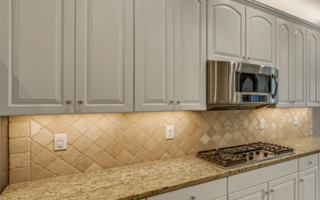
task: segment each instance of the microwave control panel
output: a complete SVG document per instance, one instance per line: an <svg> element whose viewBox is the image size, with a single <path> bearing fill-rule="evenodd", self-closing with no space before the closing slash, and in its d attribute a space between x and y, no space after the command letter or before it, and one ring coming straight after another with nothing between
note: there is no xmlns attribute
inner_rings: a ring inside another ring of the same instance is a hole
<svg viewBox="0 0 320 200"><path fill-rule="evenodd" d="M265 95L242 95L242 102L267 102L267 96Z"/></svg>

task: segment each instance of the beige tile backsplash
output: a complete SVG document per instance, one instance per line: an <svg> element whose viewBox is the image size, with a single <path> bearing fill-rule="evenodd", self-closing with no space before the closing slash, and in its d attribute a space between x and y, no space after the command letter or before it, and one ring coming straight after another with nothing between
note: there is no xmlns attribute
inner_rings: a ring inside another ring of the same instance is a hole
<svg viewBox="0 0 320 200"><path fill-rule="evenodd" d="M312 134L312 110L305 108L296 108L294 109L262 109L251 111L219 111L197 112L186 111L180 112L121 113L117 114L98 114L27 116L10 117L9 135L10 139L9 145L10 157L10 183L14 183L72 174L81 172L90 171L171 157L193 154L201 150L258 141L275 141L279 139L303 136ZM53 151L53 144L54 134L67 133L68 141L68 147L66 151ZM165 125L175 125L175 140L165 140ZM260 119L265 119L265 129L260 131L257 124ZM299 126L293 126L294 116L299 118Z"/></svg>

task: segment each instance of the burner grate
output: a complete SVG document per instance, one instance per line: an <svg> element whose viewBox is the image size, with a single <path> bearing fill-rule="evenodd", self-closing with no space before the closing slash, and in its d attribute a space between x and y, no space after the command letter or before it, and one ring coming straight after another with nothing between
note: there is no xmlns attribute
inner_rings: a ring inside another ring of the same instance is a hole
<svg viewBox="0 0 320 200"><path fill-rule="evenodd" d="M237 166L242 165L248 163L256 162L269 159L292 154L295 151L291 148L275 144L268 143L262 142L256 142L258 143L253 143L235 146L209 150L197 152L198 157L216 165L224 168L228 168Z"/></svg>

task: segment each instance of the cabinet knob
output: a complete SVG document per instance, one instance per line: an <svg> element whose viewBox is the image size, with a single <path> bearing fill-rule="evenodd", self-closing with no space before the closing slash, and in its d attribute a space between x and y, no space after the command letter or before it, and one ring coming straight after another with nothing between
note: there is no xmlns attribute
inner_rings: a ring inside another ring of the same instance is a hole
<svg viewBox="0 0 320 200"><path fill-rule="evenodd" d="M304 180L305 179L300 179L300 182L303 182Z"/></svg>
<svg viewBox="0 0 320 200"><path fill-rule="evenodd" d="M196 200L196 196L192 195L191 198L191 200Z"/></svg>
<svg viewBox="0 0 320 200"><path fill-rule="evenodd" d="M273 188L272 190L271 188L270 193L274 192Z"/></svg>
<svg viewBox="0 0 320 200"><path fill-rule="evenodd" d="M248 60L252 58L248 57Z"/></svg>
<svg viewBox="0 0 320 200"><path fill-rule="evenodd" d="M170 100L169 103L172 104L175 102L172 100Z"/></svg>
<svg viewBox="0 0 320 200"><path fill-rule="evenodd" d="M71 104L71 100L66 100L66 104Z"/></svg>
<svg viewBox="0 0 320 200"><path fill-rule="evenodd" d="M180 104L182 102L178 101L177 100L177 104Z"/></svg>
<svg viewBox="0 0 320 200"><path fill-rule="evenodd" d="M309 161L308 164L312 164L312 161Z"/></svg>
<svg viewBox="0 0 320 200"><path fill-rule="evenodd" d="M83 104L83 101L82 100L78 100L78 104Z"/></svg>

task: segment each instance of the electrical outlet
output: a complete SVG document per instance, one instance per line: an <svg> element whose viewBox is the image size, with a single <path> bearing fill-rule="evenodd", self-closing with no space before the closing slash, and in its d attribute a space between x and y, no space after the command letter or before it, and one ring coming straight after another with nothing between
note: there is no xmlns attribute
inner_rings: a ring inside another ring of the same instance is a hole
<svg viewBox="0 0 320 200"><path fill-rule="evenodd" d="M295 116L294 119L294 126L298 126L299 125L299 121L297 116Z"/></svg>
<svg viewBox="0 0 320 200"><path fill-rule="evenodd" d="M62 150L66 150L67 148L67 134L55 134L54 137L54 150L57 151Z"/></svg>
<svg viewBox="0 0 320 200"><path fill-rule="evenodd" d="M259 130L263 130L264 128L264 119L260 119L262 120L259 120Z"/></svg>
<svg viewBox="0 0 320 200"><path fill-rule="evenodd" d="M166 139L174 139L174 125L169 125L167 126L166 127Z"/></svg>

